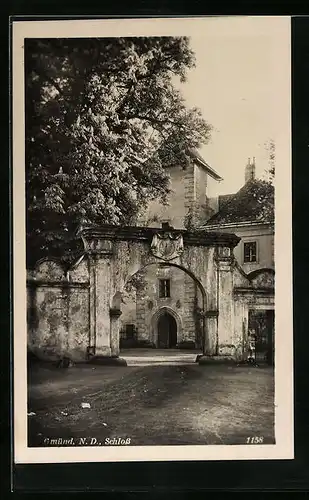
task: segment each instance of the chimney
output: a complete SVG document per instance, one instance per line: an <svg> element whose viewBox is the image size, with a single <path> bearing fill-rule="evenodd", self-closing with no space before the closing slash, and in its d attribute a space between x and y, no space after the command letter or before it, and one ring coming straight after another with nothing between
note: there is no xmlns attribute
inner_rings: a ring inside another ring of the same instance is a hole
<svg viewBox="0 0 309 500"><path fill-rule="evenodd" d="M250 158L248 158L248 162L245 168L245 183L247 183L247 182L255 179L255 157L253 157L252 163Z"/></svg>

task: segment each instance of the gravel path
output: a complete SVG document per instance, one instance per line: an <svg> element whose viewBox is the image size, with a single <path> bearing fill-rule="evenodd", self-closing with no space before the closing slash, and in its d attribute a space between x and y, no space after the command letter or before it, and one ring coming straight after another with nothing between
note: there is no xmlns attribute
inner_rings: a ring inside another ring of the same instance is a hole
<svg viewBox="0 0 309 500"><path fill-rule="evenodd" d="M41 446L50 444L50 439L73 439L76 445L81 438L94 439L103 444L106 438L130 438L132 445L213 444L246 444L247 438L257 436L266 444L274 443L274 381L272 368L254 368L218 365L204 366L194 364L185 366L137 366L119 367L97 366L76 366L66 370L44 367L35 367L29 372L28 425L29 446ZM83 403L89 404L91 408L82 408Z"/></svg>

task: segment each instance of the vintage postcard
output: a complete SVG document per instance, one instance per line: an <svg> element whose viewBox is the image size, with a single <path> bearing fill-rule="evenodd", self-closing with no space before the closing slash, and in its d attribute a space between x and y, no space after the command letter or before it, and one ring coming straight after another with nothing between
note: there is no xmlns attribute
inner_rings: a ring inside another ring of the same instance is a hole
<svg viewBox="0 0 309 500"><path fill-rule="evenodd" d="M14 324L14 463L276 459L293 458L293 339L292 306L291 104L290 17L237 17L164 18L12 21L12 144Z"/></svg>

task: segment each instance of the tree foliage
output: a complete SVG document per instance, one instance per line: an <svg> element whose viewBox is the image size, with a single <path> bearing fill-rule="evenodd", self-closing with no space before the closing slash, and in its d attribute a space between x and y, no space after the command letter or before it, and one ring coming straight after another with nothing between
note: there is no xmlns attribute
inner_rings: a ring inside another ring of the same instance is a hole
<svg viewBox="0 0 309 500"><path fill-rule="evenodd" d="M195 59L187 37L141 37L137 38L67 39L27 39L25 45L26 104L26 184L28 219L27 224L28 249L40 247L43 252L56 252L58 247L68 255L72 247L71 236L80 224L132 224L139 213L151 199L160 198L164 203L169 190L169 177L166 167L176 164L186 166L188 147L198 147L208 140L211 128L205 121L198 109L188 109L182 96L175 84L176 80L185 81L187 70L194 67Z"/></svg>
<svg viewBox="0 0 309 500"><path fill-rule="evenodd" d="M274 183L275 173L276 153L276 144L274 140L275 139L270 138L269 140L265 142L264 146L268 157L268 168L266 172L267 179L270 183Z"/></svg>
<svg viewBox="0 0 309 500"><path fill-rule="evenodd" d="M255 210L255 220L266 223L274 223L275 215L275 195L273 183L272 184L272 177L271 180L265 180L261 179L253 183L253 185L250 196L252 197L254 203L256 203Z"/></svg>

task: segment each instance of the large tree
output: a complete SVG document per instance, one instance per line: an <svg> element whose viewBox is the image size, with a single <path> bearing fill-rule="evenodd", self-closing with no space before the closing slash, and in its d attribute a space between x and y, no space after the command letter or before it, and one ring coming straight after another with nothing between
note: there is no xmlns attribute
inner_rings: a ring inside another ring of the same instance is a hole
<svg viewBox="0 0 309 500"><path fill-rule="evenodd" d="M35 247L45 253L58 251L70 258L71 236L81 223L131 224L150 199L159 198L164 202L169 189L169 179L166 167L176 164L186 167L188 148L197 147L208 141L211 128L202 117L199 109L188 109L178 87L178 81L185 82L187 70L194 67L195 59L187 37L141 37L137 38L67 39L27 39L25 45L26 104L26 185L28 218L27 222L28 254L34 255Z"/></svg>

